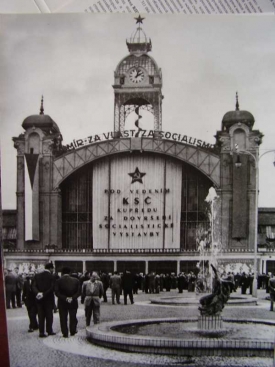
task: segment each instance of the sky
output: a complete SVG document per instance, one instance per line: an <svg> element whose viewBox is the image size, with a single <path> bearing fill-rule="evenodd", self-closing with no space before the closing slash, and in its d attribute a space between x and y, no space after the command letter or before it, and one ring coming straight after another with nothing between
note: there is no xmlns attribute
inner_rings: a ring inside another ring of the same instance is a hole
<svg viewBox="0 0 275 367"><path fill-rule="evenodd" d="M58 125L63 136L63 145L69 144L72 140L113 130L114 110L114 71L119 62L128 54L125 40L136 30L136 22L133 15L119 14L86 14L0 15L0 122L2 205L3 209L16 209L16 150L11 139L23 132L22 123L27 116L39 113L41 96L44 96L44 113L49 115ZM275 149L275 46L274 40L275 28L275 19L273 15L215 16L195 16L169 15L147 16L142 25L143 29L152 42L152 56L162 70L163 80L163 112L162 123L163 131L177 132L214 144L216 132L221 129L221 122L225 113L235 109L235 95L238 90L240 109L250 111L255 119L254 129L260 130L264 136L259 155ZM259 161L260 188L259 207L275 207L275 153L267 153ZM141 128L149 128L151 121L144 111Z"/></svg>

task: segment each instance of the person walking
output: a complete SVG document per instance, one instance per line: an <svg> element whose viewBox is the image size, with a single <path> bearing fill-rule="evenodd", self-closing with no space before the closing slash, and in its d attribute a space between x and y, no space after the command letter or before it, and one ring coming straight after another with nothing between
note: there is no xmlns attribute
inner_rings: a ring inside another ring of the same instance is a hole
<svg viewBox="0 0 275 367"><path fill-rule="evenodd" d="M244 271L241 276L240 282L241 288L241 294L246 294L247 289L249 285L249 280L247 275Z"/></svg>
<svg viewBox="0 0 275 367"><path fill-rule="evenodd" d="M148 276L149 284L149 293L152 294L154 293L155 289L155 276L154 272L151 271Z"/></svg>
<svg viewBox="0 0 275 367"><path fill-rule="evenodd" d="M46 324L46 332L50 335L57 335L53 331L52 327L53 323L54 296L54 282L53 271L54 267L52 263L45 264L45 268L42 272L35 274L34 279L32 285L32 289L36 297L36 301L38 313L39 329L39 337L43 338L47 336L45 333L45 322Z"/></svg>
<svg viewBox="0 0 275 367"><path fill-rule="evenodd" d="M254 273L251 274L250 272L248 275L248 282L249 294L252 295L253 291L253 285L254 277Z"/></svg>
<svg viewBox="0 0 275 367"><path fill-rule="evenodd" d="M171 288L171 276L167 273L165 277L165 288L167 292L170 292Z"/></svg>
<svg viewBox="0 0 275 367"><path fill-rule="evenodd" d="M120 304L121 283L121 278L117 271L115 271L113 275L110 278L110 286L112 294L112 304L115 304L115 298L117 304Z"/></svg>
<svg viewBox="0 0 275 367"><path fill-rule="evenodd" d="M15 270L16 282L16 305L18 308L22 308L22 294L23 286L24 282L23 275L22 273L19 273L19 268L17 267L15 267L14 272Z"/></svg>
<svg viewBox="0 0 275 367"><path fill-rule="evenodd" d="M160 275L158 274L155 275L154 288L154 292L157 294L161 293L160 292Z"/></svg>
<svg viewBox="0 0 275 367"><path fill-rule="evenodd" d="M106 272L102 272L100 278L101 281L103 285L103 302L107 302L107 292L106 294L108 287L109 289L109 276Z"/></svg>
<svg viewBox="0 0 275 367"><path fill-rule="evenodd" d="M8 269L8 273L5 276L5 284L6 304L6 308L9 309L12 307L13 308L16 308L15 302L16 290L16 284L17 280L16 276L12 271L12 269Z"/></svg>
<svg viewBox="0 0 275 367"><path fill-rule="evenodd" d="M124 304L127 305L127 297L129 294L129 297L131 304L134 304L133 293L133 277L131 273L131 272L126 270L123 275L122 281L122 285L124 297Z"/></svg>
<svg viewBox="0 0 275 367"><path fill-rule="evenodd" d="M58 299L58 306L61 330L63 337L67 338L69 331L71 336L75 335L77 332L77 326L78 322L77 317L78 302L78 298L81 294L81 289L79 280L77 278L70 276L71 269L65 266L62 270L62 277L55 282L55 294ZM69 315L69 330L68 328L68 314Z"/></svg>
<svg viewBox="0 0 275 367"><path fill-rule="evenodd" d="M37 315L38 313L37 309L36 298L34 293L32 289L32 284L34 276L34 272L29 272L24 282L23 286L22 299L26 307L28 313L29 321L29 327L28 332L33 332L33 331L38 329Z"/></svg>
<svg viewBox="0 0 275 367"><path fill-rule="evenodd" d="M90 326L91 318L93 316L94 325L100 323L100 300L103 295L103 285L97 273L93 272L90 280L83 283L81 298L81 303L84 304L86 321L86 326Z"/></svg>
<svg viewBox="0 0 275 367"><path fill-rule="evenodd" d="M179 293L183 293L184 285L185 280L184 273L180 272L178 275L177 283L178 285L178 289Z"/></svg>

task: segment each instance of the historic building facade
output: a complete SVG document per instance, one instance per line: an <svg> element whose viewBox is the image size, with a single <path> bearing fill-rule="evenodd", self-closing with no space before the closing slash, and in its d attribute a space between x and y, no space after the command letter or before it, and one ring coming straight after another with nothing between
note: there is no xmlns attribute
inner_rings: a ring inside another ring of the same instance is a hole
<svg viewBox="0 0 275 367"><path fill-rule="evenodd" d="M213 251L221 264L242 262L253 266L255 244L256 179L255 162L246 154L238 154L236 148L240 151L248 151L257 156L262 137L261 131L253 130L254 118L250 112L240 110L237 97L235 110L226 113L223 117L220 130L216 132L216 144L212 145L192 137L163 130L162 115L162 91L163 75L157 63L150 55L152 44L141 28L142 18L138 17L137 30L127 42L129 54L118 63L114 73L114 122L112 132L80 139L64 146L59 126L48 115L44 114L43 98L41 102L40 114L27 117L22 124L24 132L13 139L17 154L17 238L15 248L5 250L6 267L12 264L40 264L50 260L54 262L58 271L65 263L81 273L86 270L122 271L126 269L146 273L152 270L158 272L174 272L194 270L198 261L202 259L201 247L203 243L203 259L212 261ZM139 127L143 110L153 115L153 123L146 130ZM127 117L135 115L134 129L127 129ZM258 270L262 269L259 261Z"/></svg>

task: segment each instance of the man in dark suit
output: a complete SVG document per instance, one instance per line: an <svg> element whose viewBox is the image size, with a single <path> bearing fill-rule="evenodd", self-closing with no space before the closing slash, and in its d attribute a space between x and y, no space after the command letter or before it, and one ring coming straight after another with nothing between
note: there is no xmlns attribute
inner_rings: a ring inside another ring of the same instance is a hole
<svg viewBox="0 0 275 367"><path fill-rule="evenodd" d="M106 293L109 286L110 279L109 275L105 272L102 272L101 277L100 275L100 279L103 285L103 302L107 302L107 295Z"/></svg>
<svg viewBox="0 0 275 367"><path fill-rule="evenodd" d="M23 289L22 298L25 305L27 309L29 318L29 328L28 332L33 332L33 331L38 329L37 314L37 309L36 298L34 293L32 289L32 284L34 276L34 272L29 272L23 285Z"/></svg>
<svg viewBox="0 0 275 367"><path fill-rule="evenodd" d="M46 323L46 332L50 335L55 335L52 328L53 322L54 296L54 278L52 273L54 268L52 263L47 263L43 271L36 274L33 281L32 285L32 289L36 297L37 309L38 309L39 331L39 337L46 337L45 330L45 321Z"/></svg>
<svg viewBox="0 0 275 367"><path fill-rule="evenodd" d="M131 273L131 272L126 270L123 275L122 281L122 285L124 297L124 303L126 306L127 302L127 297L129 294L129 297L131 304L134 304L133 293L133 277Z"/></svg>
<svg viewBox="0 0 275 367"><path fill-rule="evenodd" d="M15 302L16 288L16 279L17 279L15 275L10 268L9 270L8 268L8 274L6 274L5 279L5 283L6 301L6 308L9 309L11 308L11 304L12 304L12 308L16 308Z"/></svg>
<svg viewBox="0 0 275 367"><path fill-rule="evenodd" d="M55 286L55 293L58 299L58 305L60 321L61 330L63 337L68 338L68 314L69 316L69 328L71 336L75 335L77 332L77 327L78 319L77 321L78 298L81 294L80 282L77 278L70 276L71 270L67 267L62 268L62 277L56 281Z"/></svg>

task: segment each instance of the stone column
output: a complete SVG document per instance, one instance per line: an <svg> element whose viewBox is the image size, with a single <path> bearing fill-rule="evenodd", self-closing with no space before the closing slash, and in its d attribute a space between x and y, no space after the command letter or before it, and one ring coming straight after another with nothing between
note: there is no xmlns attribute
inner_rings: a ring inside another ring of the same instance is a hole
<svg viewBox="0 0 275 367"><path fill-rule="evenodd" d="M148 262L146 259L145 264L145 274L148 274Z"/></svg>

